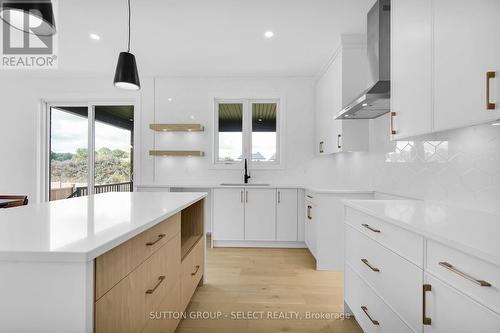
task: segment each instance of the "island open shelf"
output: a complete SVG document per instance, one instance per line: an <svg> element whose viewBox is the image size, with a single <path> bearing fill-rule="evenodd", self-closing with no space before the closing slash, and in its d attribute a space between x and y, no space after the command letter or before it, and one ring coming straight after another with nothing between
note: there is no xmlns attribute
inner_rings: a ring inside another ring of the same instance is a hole
<svg viewBox="0 0 500 333"><path fill-rule="evenodd" d="M204 200L200 200L182 211L181 220L181 255L182 261L186 256L197 243L203 238L204 230Z"/></svg>

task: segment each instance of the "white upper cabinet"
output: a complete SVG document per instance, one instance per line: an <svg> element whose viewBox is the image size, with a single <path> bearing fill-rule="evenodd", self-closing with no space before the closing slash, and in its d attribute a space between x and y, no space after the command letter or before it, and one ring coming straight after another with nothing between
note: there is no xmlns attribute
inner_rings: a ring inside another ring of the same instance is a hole
<svg viewBox="0 0 500 333"><path fill-rule="evenodd" d="M434 0L434 37L435 127L436 131L459 127L494 120L500 117L499 93L500 67L500 43L499 39L500 27L500 0ZM495 72L496 78L488 80L491 85L490 90L490 102L496 103L495 109L487 109L487 72Z"/></svg>
<svg viewBox="0 0 500 333"><path fill-rule="evenodd" d="M395 133L391 138L398 139L492 121L500 118L499 98L500 94L500 44L497 40L497 35L500 30L500 0L400 0L391 2L391 111L395 113L393 120Z"/></svg>
<svg viewBox="0 0 500 333"><path fill-rule="evenodd" d="M399 0L391 2L391 111L396 113L392 118L394 132L392 138L394 139L432 132L432 75L431 71L432 65L431 51L432 43L431 18L432 11L431 0Z"/></svg>
<svg viewBox="0 0 500 333"><path fill-rule="evenodd" d="M316 86L316 153L321 155L349 151L367 151L369 147L369 120L335 120L335 116L349 103L368 87L368 68L366 50L366 37L362 35L343 35L339 46L330 64L324 73L319 79Z"/></svg>

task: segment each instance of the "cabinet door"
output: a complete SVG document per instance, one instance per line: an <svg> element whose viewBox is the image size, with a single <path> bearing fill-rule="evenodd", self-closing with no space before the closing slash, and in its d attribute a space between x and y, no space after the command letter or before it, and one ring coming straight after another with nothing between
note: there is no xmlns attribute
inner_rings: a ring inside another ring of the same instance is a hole
<svg viewBox="0 0 500 333"><path fill-rule="evenodd" d="M298 234L297 215L297 197L298 199L297 189L277 189L277 217L276 221L277 225L277 235L276 239L279 241L297 241Z"/></svg>
<svg viewBox="0 0 500 333"><path fill-rule="evenodd" d="M253 240L257 241L274 240L276 239L276 189L245 189L245 240Z"/></svg>
<svg viewBox="0 0 500 333"><path fill-rule="evenodd" d="M498 101L500 84L498 84L500 72L500 44L497 39L500 31L500 0L434 0L434 28L435 114L435 130L441 130L465 126L496 119L500 117ZM496 78L490 80L492 86L490 100L497 103L495 110L488 110L486 106L486 76L488 71L496 71Z"/></svg>
<svg viewBox="0 0 500 333"><path fill-rule="evenodd" d="M311 201L306 201L305 208L305 242L312 255L316 258L316 247L317 242L316 229L314 222L314 206Z"/></svg>
<svg viewBox="0 0 500 333"><path fill-rule="evenodd" d="M213 214L214 240L244 240L244 189L214 189L214 195Z"/></svg>
<svg viewBox="0 0 500 333"><path fill-rule="evenodd" d="M337 152L336 138L341 129L336 127L340 121L333 120L336 113L340 111L342 106L341 99L341 87L342 83L341 70L341 61L338 57L331 65L325 73L319 80L316 86L316 127L318 144L316 149L319 154L329 154Z"/></svg>
<svg viewBox="0 0 500 333"><path fill-rule="evenodd" d="M395 112L393 119L393 139L405 138L414 135L429 133L432 131L432 101L431 97L432 87L432 77L431 73L432 65L432 32L431 28L432 12L431 0L399 0L391 2L391 111Z"/></svg>
<svg viewBox="0 0 500 333"><path fill-rule="evenodd" d="M450 287L444 284L437 279L425 273L425 278L426 284L431 284L431 291L425 292L426 309L425 316L431 319L430 325L424 325L424 332L429 333L447 333L451 332L456 333L483 333L500 332L500 316Z"/></svg>

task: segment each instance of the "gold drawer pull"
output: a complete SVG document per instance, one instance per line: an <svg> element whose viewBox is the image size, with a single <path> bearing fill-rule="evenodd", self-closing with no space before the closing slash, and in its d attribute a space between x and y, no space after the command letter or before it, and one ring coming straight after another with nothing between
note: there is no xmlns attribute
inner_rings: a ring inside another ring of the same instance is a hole
<svg viewBox="0 0 500 333"><path fill-rule="evenodd" d="M194 272L190 274L193 276L195 276L198 272L200 268L200 265L196 265L195 268L196 268Z"/></svg>
<svg viewBox="0 0 500 333"><path fill-rule="evenodd" d="M158 234L158 237L155 241L146 243L146 246L152 246L156 244L158 242L167 235L163 234L160 234L159 236Z"/></svg>
<svg viewBox="0 0 500 333"><path fill-rule="evenodd" d="M149 289L144 293L149 294L153 294L154 292L165 279L167 277L163 276L159 276L158 281L155 286L151 289Z"/></svg>
<svg viewBox="0 0 500 333"><path fill-rule="evenodd" d="M310 220L312 220L312 216L311 211L312 211L312 207L313 206L309 205L307 207L307 218Z"/></svg>
<svg viewBox="0 0 500 333"><path fill-rule="evenodd" d="M380 233L381 231L377 229L375 229L371 227L367 224L361 224L362 226L376 233Z"/></svg>
<svg viewBox="0 0 500 333"><path fill-rule="evenodd" d="M449 270L466 279L482 287L491 287L491 284L486 281L476 279L465 273L455 268L454 266L447 262L439 262L439 265Z"/></svg>
<svg viewBox="0 0 500 333"><path fill-rule="evenodd" d="M423 325L431 325L431 318L427 317L426 316L426 292L433 290L430 284L424 284L423 287L423 313L422 311L423 317Z"/></svg>
<svg viewBox="0 0 500 333"><path fill-rule="evenodd" d="M379 272L381 271L377 268L372 266L368 261L368 260L363 258L363 259L360 260L373 271L378 272Z"/></svg>
<svg viewBox="0 0 500 333"><path fill-rule="evenodd" d="M377 320L372 319L372 318L368 312L368 310L366 306L361 306L361 308L366 315L372 323L373 325L377 325L378 327L379 323Z"/></svg>
<svg viewBox="0 0 500 333"><path fill-rule="evenodd" d="M393 135L397 134L397 132L394 128L394 117L396 116L396 112L390 112L390 134Z"/></svg>
<svg viewBox="0 0 500 333"><path fill-rule="evenodd" d="M492 71L488 71L486 74L486 106L487 110L493 110L496 108L496 104L491 102L490 99L490 80L495 78L496 77L496 73Z"/></svg>

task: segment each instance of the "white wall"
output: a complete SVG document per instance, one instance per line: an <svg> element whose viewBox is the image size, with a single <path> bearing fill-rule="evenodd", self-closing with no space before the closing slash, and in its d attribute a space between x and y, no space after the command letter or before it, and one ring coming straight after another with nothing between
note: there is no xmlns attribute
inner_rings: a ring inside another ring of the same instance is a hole
<svg viewBox="0 0 500 333"><path fill-rule="evenodd" d="M281 170L251 170L252 182L311 184L322 186L359 187L367 188L370 180L369 176L357 169L343 170L344 162L357 159L356 154L346 155L339 160L328 158L316 158L314 154L314 90L315 80L311 78L158 78L156 82L156 111L148 109L143 112L144 120L160 123L173 123L198 122L204 125L206 129L204 133L159 133L145 130L143 137L143 149L172 149L203 150L207 155L202 158L172 158L158 157L148 160L148 170L143 178L143 183L169 184L198 183L241 182L243 178L243 170L226 170L214 169L211 160L213 133L214 97L260 97L278 96L283 98L281 108L285 121L283 136L285 169ZM146 174L153 177L148 180Z"/></svg>
<svg viewBox="0 0 500 333"><path fill-rule="evenodd" d="M284 97L283 113L285 117L285 166L284 170L264 171L252 171L252 181L262 182L307 184L324 187L359 188L367 189L370 183L370 176L360 162L365 154L344 154L335 158L314 156L314 78L159 78L155 80L141 77L142 89L138 94L115 89L109 78L65 79L54 78L49 80L37 79L0 80L0 141L3 145L0 157L0 194L27 194L33 202L37 200L37 146L39 142L37 118L42 111L40 106L42 98L49 101L97 100L138 100L139 106L136 115L136 128L140 129L136 139L137 167L135 178L136 183L150 184L234 182L242 180L242 170L216 170L211 168L210 157L213 131L213 96L277 94ZM156 133L148 128L151 122L200 122L207 128L204 133ZM200 158L174 158L150 157L148 151L154 149L200 149L207 152L207 156Z"/></svg>
<svg viewBox="0 0 500 333"><path fill-rule="evenodd" d="M486 124L429 135L411 141L389 142L389 117L385 116L374 120L373 124L370 160L365 163L370 163L374 189L401 195L422 199L440 201L468 207L473 207L487 211L500 212L500 126L493 126Z"/></svg>

